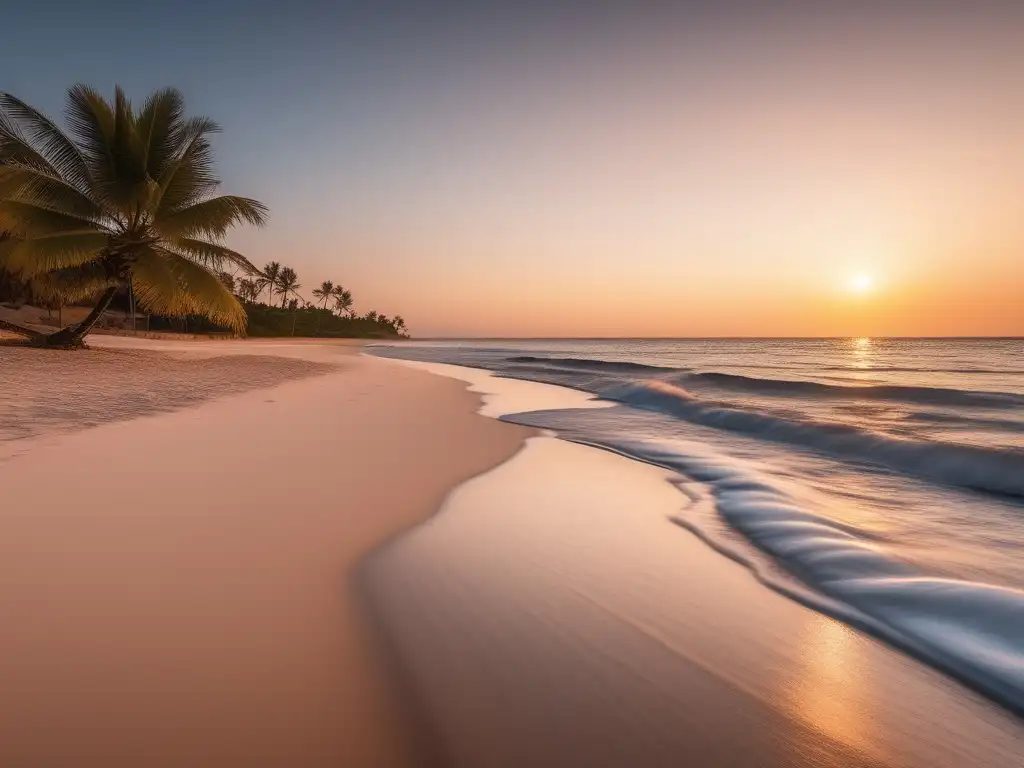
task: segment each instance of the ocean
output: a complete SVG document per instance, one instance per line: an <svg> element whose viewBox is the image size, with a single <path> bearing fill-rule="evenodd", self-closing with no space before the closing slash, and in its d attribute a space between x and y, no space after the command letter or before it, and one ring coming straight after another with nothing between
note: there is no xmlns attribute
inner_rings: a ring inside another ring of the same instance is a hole
<svg viewBox="0 0 1024 768"><path fill-rule="evenodd" d="M611 407L531 411L503 416L507 420L552 431L567 440L596 446L673 471L681 510L665 522L665 537L693 533L718 552L746 565L766 586L869 633L948 672L1013 709L1024 712L1024 339L857 339L754 339L444 341L375 346L375 355L485 369L501 376L554 384L590 393Z"/></svg>

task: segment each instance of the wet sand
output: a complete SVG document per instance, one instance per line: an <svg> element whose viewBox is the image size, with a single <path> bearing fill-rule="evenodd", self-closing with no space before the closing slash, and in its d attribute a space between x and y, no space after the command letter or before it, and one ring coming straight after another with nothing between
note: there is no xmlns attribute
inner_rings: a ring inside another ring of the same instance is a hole
<svg viewBox="0 0 1024 768"><path fill-rule="evenodd" d="M7 459L0 462L0 764L15 766L399 766L419 764L428 754L409 698L399 690L373 626L367 622L353 586L353 573L362 556L433 513L451 487L513 455L528 431L481 417L463 384L353 354L357 349L311 344L210 343L162 344L98 338L94 352L0 351L1 411L8 438L21 426L34 431L30 437L6 441ZM52 415L28 415L16 411L24 401Z"/></svg>
<svg viewBox="0 0 1024 768"><path fill-rule="evenodd" d="M667 482L670 473L608 452L547 437L535 437L510 461L458 488L431 523L400 538L368 560L364 582L429 713L446 764L457 768L584 765L596 768L622 766L901 766L929 768L1024 766L1024 723L946 676L848 626L799 605L764 587L743 566L718 554L670 520L692 503ZM540 385L489 378L487 373L412 364L465 377L478 390L495 392L486 408L494 415L522 409L533 393L549 407L586 405L585 395Z"/></svg>

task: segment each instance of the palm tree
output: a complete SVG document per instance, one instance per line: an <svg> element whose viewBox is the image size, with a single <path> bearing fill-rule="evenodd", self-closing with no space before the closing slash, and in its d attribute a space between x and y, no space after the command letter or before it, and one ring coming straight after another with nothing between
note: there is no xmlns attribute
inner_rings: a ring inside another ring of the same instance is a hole
<svg viewBox="0 0 1024 768"><path fill-rule="evenodd" d="M340 313L350 313L353 305L353 297L351 291L345 289L340 285L333 288L333 293L335 304L335 309Z"/></svg>
<svg viewBox="0 0 1024 768"><path fill-rule="evenodd" d="M238 294L243 301L255 301L261 290L257 281L249 278L244 278L239 280L237 285L238 289Z"/></svg>
<svg viewBox="0 0 1024 768"><path fill-rule="evenodd" d="M365 319L371 322L377 322L378 318L378 314L375 310L371 310L365 315Z"/></svg>
<svg viewBox="0 0 1024 768"><path fill-rule="evenodd" d="M260 290L264 287L268 287L268 306L273 306L273 293L281 272L281 266L279 262L274 261L267 264L260 274L259 280Z"/></svg>
<svg viewBox="0 0 1024 768"><path fill-rule="evenodd" d="M42 113L8 93L0 93L0 229L14 234L0 245L0 265L26 281L45 274L100 298L84 321L47 336L30 334L49 346L68 347L80 345L120 288L132 281L137 299L151 311L172 316L201 315L241 333L246 323L245 311L215 273L229 263L249 272L257 271L245 257L220 243L229 230L240 223L265 224L268 208L253 199L234 196L213 196L218 187L209 137L220 128L208 118L186 118L183 97L175 88L155 91L137 111L118 86L111 104L92 88L79 84L68 90L67 134Z"/></svg>
<svg viewBox="0 0 1024 768"><path fill-rule="evenodd" d="M407 329L405 322L402 316L396 315L393 320L393 324L397 332L401 333L405 333Z"/></svg>
<svg viewBox="0 0 1024 768"><path fill-rule="evenodd" d="M297 274L294 269L287 267L282 267L277 277L276 286L278 290L282 295L282 308L284 308L289 294L298 290L302 286L297 283Z"/></svg>
<svg viewBox="0 0 1024 768"><path fill-rule="evenodd" d="M233 294L236 293L236 279L233 274L225 271L219 271L218 277L226 288Z"/></svg>
<svg viewBox="0 0 1024 768"><path fill-rule="evenodd" d="M335 287L332 281L328 280L322 282L320 287L313 289L312 294L319 300L323 300L325 310L326 308L327 302L333 295L334 289Z"/></svg>

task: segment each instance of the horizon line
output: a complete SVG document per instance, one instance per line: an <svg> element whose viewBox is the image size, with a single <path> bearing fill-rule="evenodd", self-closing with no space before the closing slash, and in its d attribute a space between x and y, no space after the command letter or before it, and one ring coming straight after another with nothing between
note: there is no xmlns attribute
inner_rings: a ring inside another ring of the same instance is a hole
<svg viewBox="0 0 1024 768"><path fill-rule="evenodd" d="M410 337L407 341L700 341L723 340L819 340L877 339L882 340L985 340L1024 341L1024 335L960 335L926 336L854 335L844 336L455 336Z"/></svg>

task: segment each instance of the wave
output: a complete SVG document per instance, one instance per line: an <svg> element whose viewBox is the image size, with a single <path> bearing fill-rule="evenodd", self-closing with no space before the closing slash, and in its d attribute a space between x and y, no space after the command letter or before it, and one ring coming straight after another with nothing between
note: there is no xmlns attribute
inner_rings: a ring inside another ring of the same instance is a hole
<svg viewBox="0 0 1024 768"><path fill-rule="evenodd" d="M866 368L859 366L824 366L817 370L866 373L883 372L935 373L964 374L1018 375L1024 375L1024 369L997 369L975 368L939 368L917 367L887 366L873 366Z"/></svg>
<svg viewBox="0 0 1024 768"><path fill-rule="evenodd" d="M815 608L873 633L947 671L1017 711L1024 711L1024 610L1024 591L952 579L922 577L905 563L851 529L807 510L752 469L720 456L690 455L685 445L615 440L597 445L676 471L711 488L717 513L734 529L831 600L816 600L813 595L795 591L759 572L752 562L735 552L730 556L754 569L767 584ZM680 518L674 521L702 536L708 538L691 520ZM715 541L716 550L727 546Z"/></svg>
<svg viewBox="0 0 1024 768"><path fill-rule="evenodd" d="M679 371L687 369L669 368L630 362L607 361L594 359L541 357L535 356L517 356L505 358L506 362L548 365L565 368L583 369L590 371L627 372L654 372Z"/></svg>
<svg viewBox="0 0 1024 768"><path fill-rule="evenodd" d="M949 425L975 430L980 426L1007 432L1024 432L1024 421L1008 419L999 419L981 418L972 415L968 417L954 413L945 413L930 411L916 411L908 413L907 417L915 421Z"/></svg>
<svg viewBox="0 0 1024 768"><path fill-rule="evenodd" d="M781 397L800 397L828 399L885 400L927 405L956 406L995 409L1008 409L1024 407L1024 395L1008 393L919 386L887 385L837 385L811 381L754 377L714 371L696 372L686 368L672 368L622 361L609 361L581 358L563 358L532 356L505 357L505 363L533 367L540 371L551 369L566 369L595 373L644 375L646 379L655 374L665 374L663 380L684 388L702 389L706 388ZM509 373L513 372L499 365L497 370ZM837 367L822 370L845 370Z"/></svg>
<svg viewBox="0 0 1024 768"><path fill-rule="evenodd" d="M899 471L966 488L1005 495L1024 497L1024 451L905 439L864 430L848 425L785 418L757 411L743 410L723 404L702 400L686 390L661 381L644 381L610 386L597 393L602 397L649 410L653 410L700 425L753 435L759 438L870 462Z"/></svg>
<svg viewBox="0 0 1024 768"><path fill-rule="evenodd" d="M835 398L892 400L912 403L993 408L1012 408L1024 406L1024 396L1007 393L974 391L943 388L889 385L841 386L809 381L799 381L779 379L767 379L715 372L688 374L682 378L690 385L709 384L717 388L762 394L789 396L809 396Z"/></svg>

